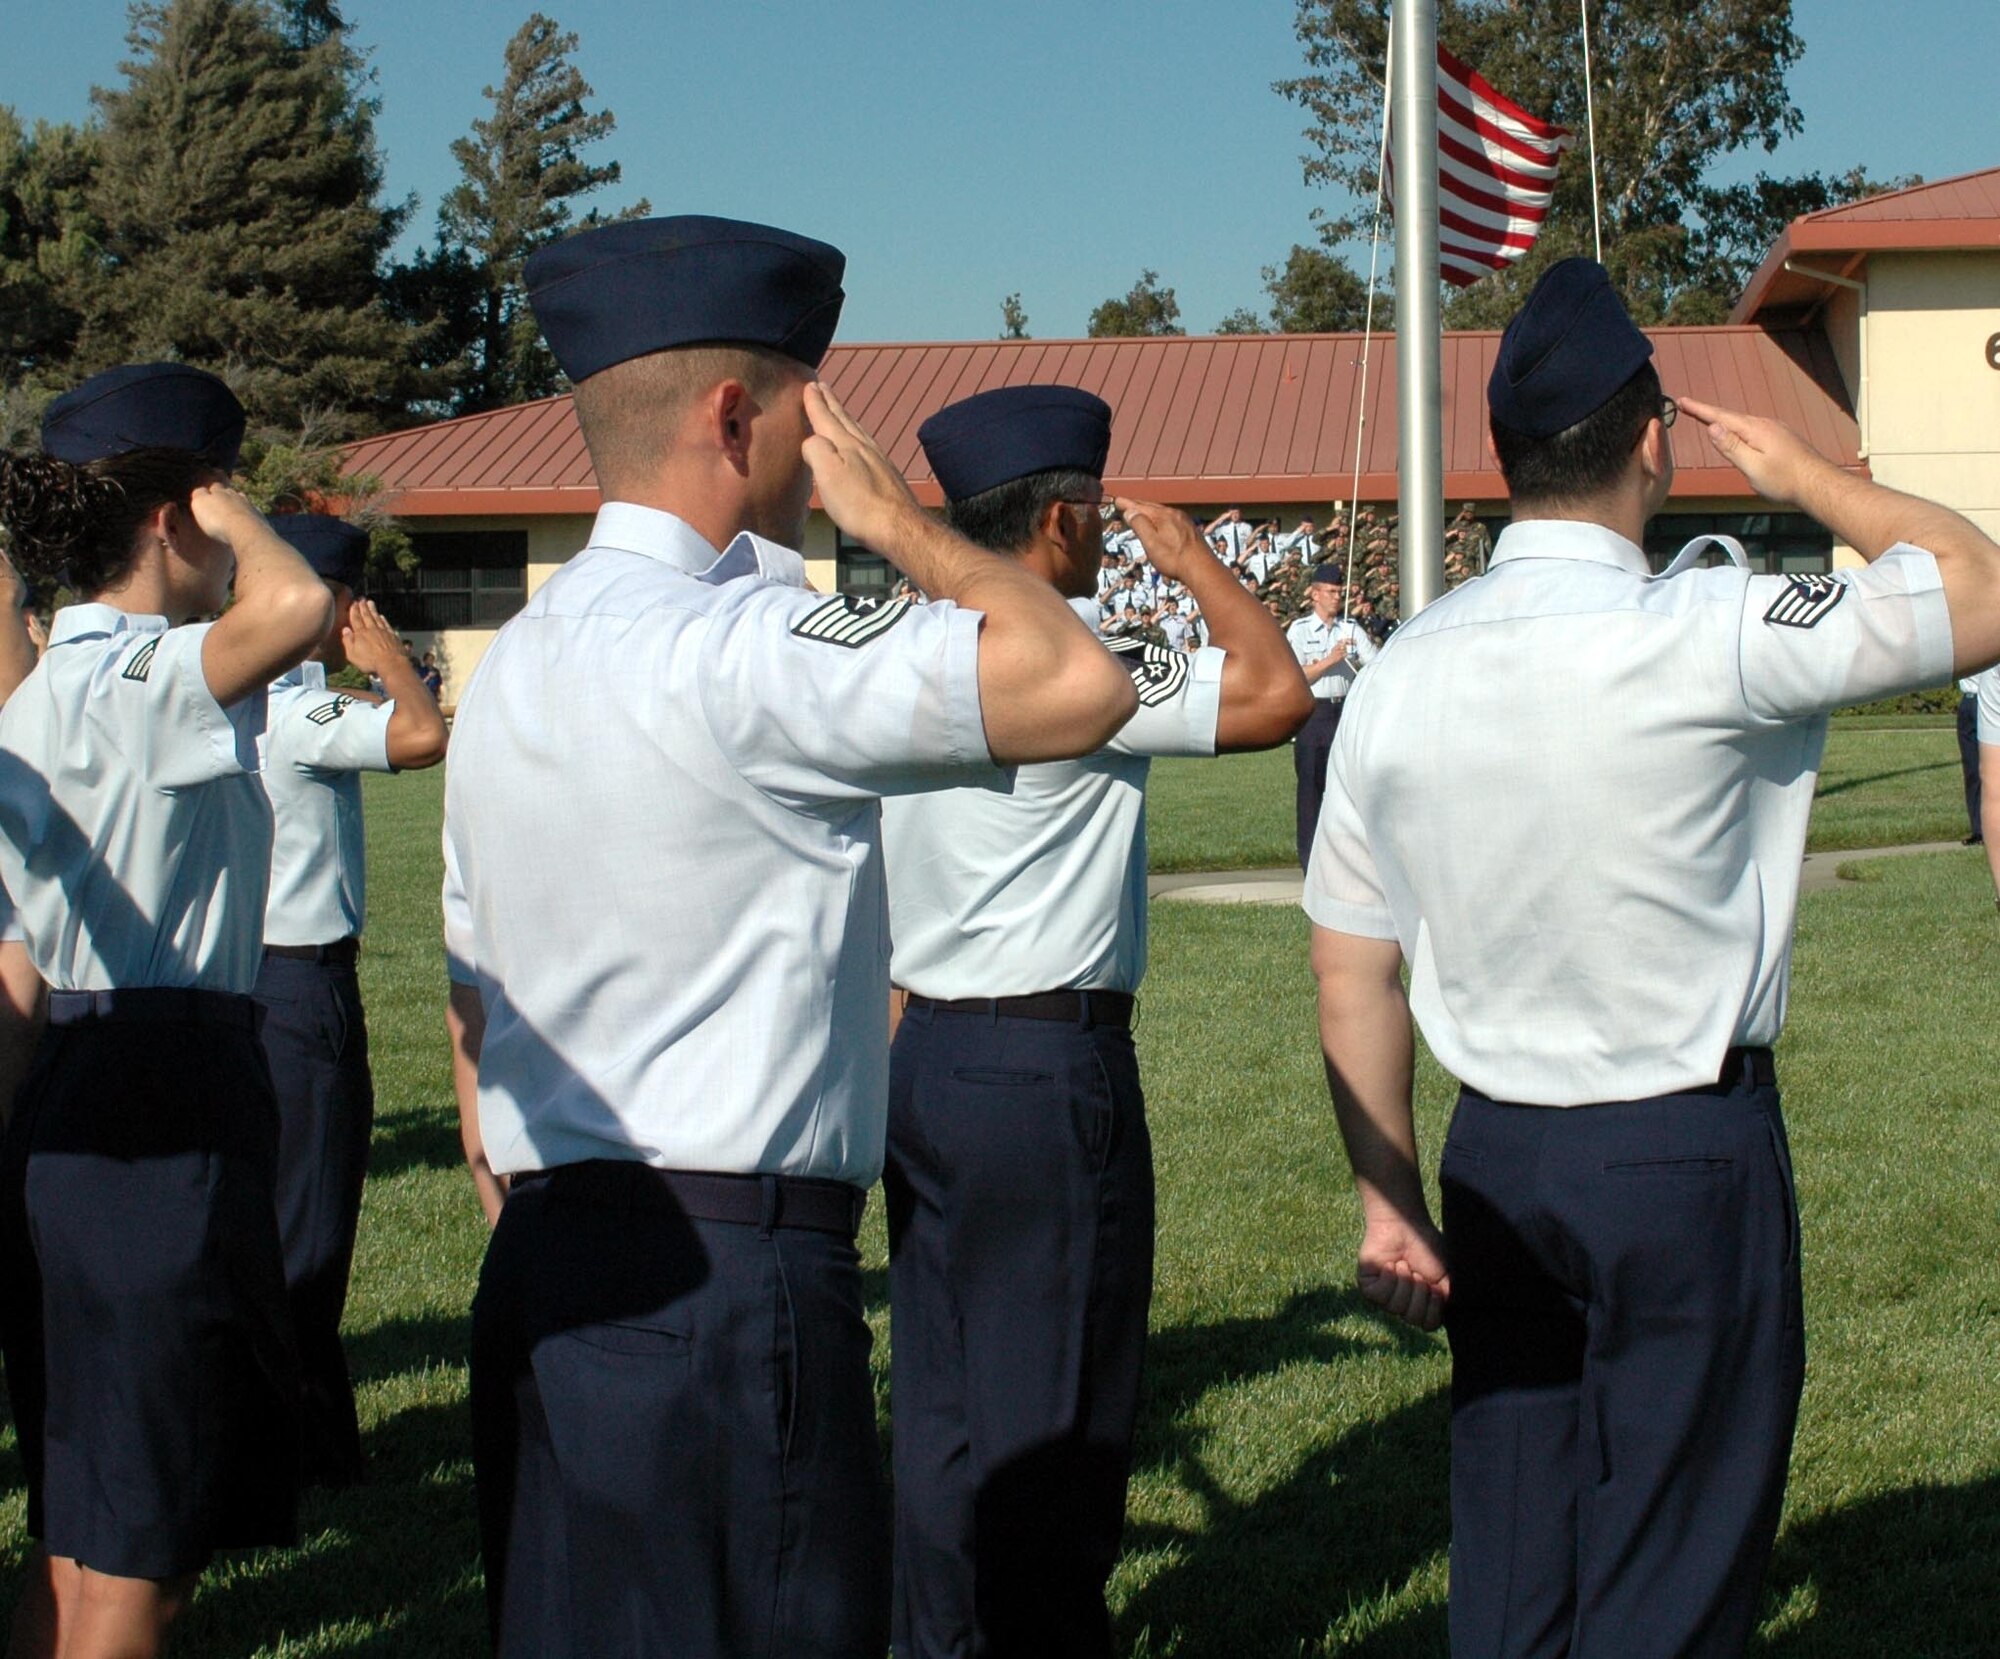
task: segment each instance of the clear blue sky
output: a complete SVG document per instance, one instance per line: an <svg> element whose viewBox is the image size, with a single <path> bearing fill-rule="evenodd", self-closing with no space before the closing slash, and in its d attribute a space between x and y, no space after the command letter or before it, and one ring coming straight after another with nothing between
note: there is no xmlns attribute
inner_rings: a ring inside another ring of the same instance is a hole
<svg viewBox="0 0 2000 1659"><path fill-rule="evenodd" d="M696 211L767 220L836 242L850 254L843 340L986 338L998 333L1000 296L1019 290L1037 337L1081 333L1090 307L1152 266L1176 289L1187 327L1204 331L1237 305L1263 306L1259 270L1310 236L1315 195L1301 182L1299 112L1268 89L1299 66L1290 0L843 0L736 0L541 0L582 41L577 61L620 127L605 151L626 168L620 202L645 193L659 212ZM1791 77L1805 132L1772 156L1738 157L1725 176L1747 176L1760 166L1942 176L2000 164L1993 65L2000 60L2000 5L1993 0L1795 0L1795 21L1808 49ZM481 88L500 77L502 48L533 0L344 0L359 43L373 54L390 190L420 198L410 240L429 236L438 198L456 176L447 145L486 109ZM81 119L91 84L115 83L126 18L121 0L5 0L0 99L26 118Z"/></svg>

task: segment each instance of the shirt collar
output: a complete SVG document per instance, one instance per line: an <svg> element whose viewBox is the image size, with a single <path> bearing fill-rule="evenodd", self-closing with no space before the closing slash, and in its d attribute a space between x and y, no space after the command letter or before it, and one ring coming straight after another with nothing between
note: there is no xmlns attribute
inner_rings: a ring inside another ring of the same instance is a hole
<svg viewBox="0 0 2000 1659"><path fill-rule="evenodd" d="M325 664L314 661L308 661L297 665L273 682L273 689L300 687L310 690L324 690L327 684Z"/></svg>
<svg viewBox="0 0 2000 1659"><path fill-rule="evenodd" d="M1622 536L1600 524L1577 520L1536 519L1514 521L1502 530L1489 561L1489 568L1504 561L1533 558L1574 560L1609 565L1642 577L1651 577L1651 567L1642 549Z"/></svg>
<svg viewBox="0 0 2000 1659"><path fill-rule="evenodd" d="M804 560L796 551L742 531L719 556L707 540L677 516L660 510L621 501L605 501L598 511L589 542L591 547L608 547L655 559L712 586L752 574L796 588L806 586Z"/></svg>
<svg viewBox="0 0 2000 1659"><path fill-rule="evenodd" d="M109 637L122 632L157 633L166 631L169 625L165 616L130 613L104 603L85 602L71 604L60 609L53 618L49 632L50 646L96 637Z"/></svg>

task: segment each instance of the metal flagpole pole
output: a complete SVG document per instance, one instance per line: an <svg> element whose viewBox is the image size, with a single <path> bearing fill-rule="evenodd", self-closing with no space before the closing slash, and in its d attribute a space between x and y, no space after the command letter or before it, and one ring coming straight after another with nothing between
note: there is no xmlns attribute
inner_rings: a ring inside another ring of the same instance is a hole
<svg viewBox="0 0 2000 1659"><path fill-rule="evenodd" d="M1592 190L1595 257L1601 265L1602 259L1601 211L1594 139L1594 108L1589 31L1588 0L1579 0L1582 25L1582 36L1586 95L1587 133Z"/></svg>
<svg viewBox="0 0 2000 1659"><path fill-rule="evenodd" d="M1393 73L1393 44L1385 69L1384 108L1381 137L1378 152L1378 178L1371 236L1371 255L1364 323L1364 339L1357 404L1357 423L1353 475L1347 506L1347 546L1346 579L1343 585L1343 620L1351 614L1359 483L1362 470L1367 417L1367 393L1377 286L1379 245L1385 194L1385 169L1389 140L1390 81Z"/></svg>
<svg viewBox="0 0 2000 1659"><path fill-rule="evenodd" d="M1391 76L1393 115L1397 354L1399 431L1400 617L1412 617L1443 593L1443 503L1440 276L1439 272L1438 131L1436 0L1396 0L1392 16Z"/></svg>

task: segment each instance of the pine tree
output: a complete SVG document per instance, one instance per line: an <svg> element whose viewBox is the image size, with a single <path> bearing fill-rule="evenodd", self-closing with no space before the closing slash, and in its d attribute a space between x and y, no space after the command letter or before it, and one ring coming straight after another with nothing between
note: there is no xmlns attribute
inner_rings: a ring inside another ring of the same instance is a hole
<svg viewBox="0 0 2000 1659"><path fill-rule="evenodd" d="M97 236L85 201L96 163L96 141L91 130L39 122L30 134L9 109L0 105L0 384L13 409L29 412L7 420L9 428L19 426L65 378L82 319L70 301L75 273L90 267L97 257Z"/></svg>
<svg viewBox="0 0 2000 1659"><path fill-rule="evenodd" d="M75 366L87 372L120 361L174 357L225 373L256 422L297 429L311 416L336 415L348 434L399 420L414 390L412 331L387 314L380 297L380 264L408 209L381 203L382 171L359 57L336 26L301 46L284 35L285 16L263 0L165 0L134 6L123 86L94 94L102 120L100 161L88 200L102 228L102 256L73 288L83 318Z"/></svg>
<svg viewBox="0 0 2000 1659"><path fill-rule="evenodd" d="M538 11L509 39L501 85L484 89L493 111L451 146L463 178L439 206L437 244L396 276L395 303L405 315L434 321L439 329L430 360L446 367L456 383L455 410L468 413L550 395L565 385L526 302L521 269L532 251L578 228L649 213L646 200L618 213L573 216L572 202L621 180L618 162L588 163L581 153L616 129L613 112L586 108L593 91L570 59L579 37Z"/></svg>

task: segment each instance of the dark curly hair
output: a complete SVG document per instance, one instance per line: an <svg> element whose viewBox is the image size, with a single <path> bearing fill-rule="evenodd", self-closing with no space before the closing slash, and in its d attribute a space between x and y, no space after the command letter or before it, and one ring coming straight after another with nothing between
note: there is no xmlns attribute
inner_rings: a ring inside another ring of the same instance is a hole
<svg viewBox="0 0 2000 1659"><path fill-rule="evenodd" d="M0 529L5 532L9 557L25 579L41 588L58 581L80 594L93 595L116 585L133 566L139 529L159 507L172 503L186 508L194 490L217 473L212 461L180 450L146 449L78 465L42 455L0 451Z"/></svg>

